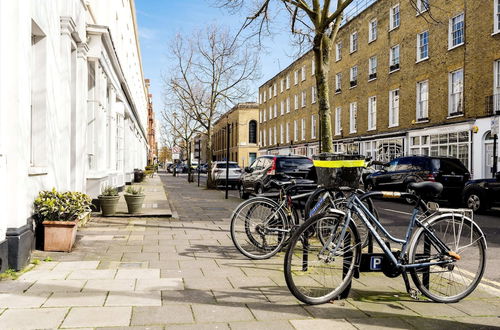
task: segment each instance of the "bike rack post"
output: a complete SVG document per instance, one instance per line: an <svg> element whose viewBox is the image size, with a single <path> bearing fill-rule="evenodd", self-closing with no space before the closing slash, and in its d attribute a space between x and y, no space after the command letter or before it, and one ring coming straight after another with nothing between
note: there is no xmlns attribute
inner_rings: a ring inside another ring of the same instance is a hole
<svg viewBox="0 0 500 330"><path fill-rule="evenodd" d="M302 271L307 271L308 269L308 252L309 244L307 235L306 235L302 238L303 242L303 253L302 260L303 258L302 265Z"/></svg>

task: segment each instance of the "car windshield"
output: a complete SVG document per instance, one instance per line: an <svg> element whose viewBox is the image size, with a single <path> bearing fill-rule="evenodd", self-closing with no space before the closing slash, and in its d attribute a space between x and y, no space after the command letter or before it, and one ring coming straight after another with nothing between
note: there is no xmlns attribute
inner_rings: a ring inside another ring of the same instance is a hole
<svg viewBox="0 0 500 330"><path fill-rule="evenodd" d="M220 168L225 169L226 167L226 163L219 163L218 165L217 163L217 168ZM240 167L236 164L229 163L229 167L230 169L233 168L238 168Z"/></svg>
<svg viewBox="0 0 500 330"><path fill-rule="evenodd" d="M433 168L445 174L463 174L468 173L468 171L466 167L462 164L460 160L456 159L442 158L435 158L437 159L432 159Z"/></svg>
<svg viewBox="0 0 500 330"><path fill-rule="evenodd" d="M313 166L313 164L311 160L307 158L281 158L283 159L278 159L277 166L278 170L283 170L300 169L307 170Z"/></svg>

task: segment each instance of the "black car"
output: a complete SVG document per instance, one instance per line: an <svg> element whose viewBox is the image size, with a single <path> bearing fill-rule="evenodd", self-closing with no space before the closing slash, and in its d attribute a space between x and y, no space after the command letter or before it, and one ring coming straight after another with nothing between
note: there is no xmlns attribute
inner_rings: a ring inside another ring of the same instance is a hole
<svg viewBox="0 0 500 330"><path fill-rule="evenodd" d="M475 211L484 211L488 209L496 204L500 204L500 172L496 172L495 178L471 180L466 183L463 192L463 201L466 206L471 209Z"/></svg>
<svg viewBox="0 0 500 330"><path fill-rule="evenodd" d="M460 160L456 158L450 157L412 156L407 156L394 159L388 163L384 169L368 175L364 184L366 190L412 191L407 187L411 182L434 181L442 183L444 188L440 198L456 204L460 202L460 197L465 184L470 179L470 173Z"/></svg>
<svg viewBox="0 0 500 330"><path fill-rule="evenodd" d="M239 190L241 198L248 198L249 194L258 194L262 193L266 190L266 186L271 179L282 181L287 181L291 178L301 178L316 181L316 176L312 160L304 156L281 156L265 155L259 157L253 162L251 166L245 168L240 180Z"/></svg>

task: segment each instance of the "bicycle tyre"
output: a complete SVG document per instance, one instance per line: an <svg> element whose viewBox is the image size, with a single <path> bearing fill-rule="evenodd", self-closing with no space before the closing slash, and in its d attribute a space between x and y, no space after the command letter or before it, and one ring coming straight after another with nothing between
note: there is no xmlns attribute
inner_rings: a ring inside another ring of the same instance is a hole
<svg viewBox="0 0 500 330"><path fill-rule="evenodd" d="M483 234L477 225L470 219L454 216L449 213L432 219L425 223L425 227L429 229L447 245L453 251L460 255L460 259L456 259L453 263L441 266L437 265L411 269L410 273L413 281L419 290L427 297L435 302L448 303L457 302L470 294L478 285L484 273L486 261L486 245ZM415 232L410 245L409 254L409 263L432 261L441 258L451 258L442 254L427 237L430 236L422 227ZM464 245L460 247L461 239Z"/></svg>
<svg viewBox="0 0 500 330"><path fill-rule="evenodd" d="M240 253L251 259L260 260L270 258L280 251L285 241L287 235L287 231L290 227L286 216L280 208L279 204L272 200L264 197L255 197L240 204L235 210L232 215L230 229L231 238L233 243ZM268 227L269 221L273 227Z"/></svg>
<svg viewBox="0 0 500 330"><path fill-rule="evenodd" d="M325 303L338 297L350 283L361 252L360 242L355 223L350 221L343 242L337 240L343 226L333 226L344 221L344 216L331 213L321 213L311 217L294 232L286 252L284 263L285 280L290 291L300 301L312 305ZM323 247L316 233L316 228L330 221L333 227L337 228L336 232L332 233L333 237L331 242L326 249L331 252L331 248L338 245L339 247L346 246L345 250L341 248L335 252L341 255L333 257L330 253L326 256L313 253L319 253ZM321 274L322 271L332 271L328 274Z"/></svg>

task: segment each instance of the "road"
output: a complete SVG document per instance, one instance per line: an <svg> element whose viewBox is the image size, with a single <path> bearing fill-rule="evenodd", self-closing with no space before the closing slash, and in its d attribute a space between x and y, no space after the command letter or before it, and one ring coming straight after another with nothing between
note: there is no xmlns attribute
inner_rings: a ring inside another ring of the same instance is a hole
<svg viewBox="0 0 500 330"><path fill-rule="evenodd" d="M474 219L483 231L486 237L488 246L487 255L487 265L484 277L486 280L482 283L486 283L500 290L500 257L500 209L493 209L484 214L475 214ZM412 210L411 206L402 201L396 201L376 200L375 205L379 214L381 222L392 235L399 238L404 238L409 219ZM206 180L206 174L200 175L200 186L205 186ZM229 190L229 195L233 197L239 197L238 190ZM224 187L219 187L223 199L224 194ZM186 176L187 181L187 174L181 174L181 176ZM197 181L197 177L195 177L195 185Z"/></svg>

